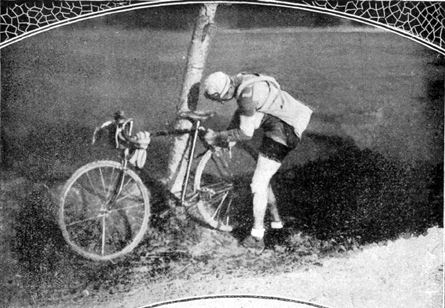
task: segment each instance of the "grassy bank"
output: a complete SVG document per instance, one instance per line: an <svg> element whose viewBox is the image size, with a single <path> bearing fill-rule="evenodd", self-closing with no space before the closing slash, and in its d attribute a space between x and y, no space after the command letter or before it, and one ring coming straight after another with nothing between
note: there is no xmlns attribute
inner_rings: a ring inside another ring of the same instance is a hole
<svg viewBox="0 0 445 308"><path fill-rule="evenodd" d="M443 67L436 65L436 55L419 45L390 33L361 32L285 31L234 31L221 29L215 32L205 74L218 70L234 73L246 70L274 75L285 90L311 106L315 112L303 145L290 159L291 164L302 164L310 160L327 157L337 149L322 136L335 136L354 142L360 149L368 149L400 161L428 161L434 164L442 160L443 146L443 91L439 87L443 79ZM44 33L2 50L2 103L6 166L40 177L68 172L91 157L90 135L94 128L117 110L124 110L136 120L136 129L152 130L163 129L173 122L175 108L180 89L190 35L189 31L128 30L110 27L88 28L72 25ZM226 125L235 106L221 107L202 99L199 104L201 109L216 109L220 115L209 126L220 129ZM155 150L166 151L168 140L160 140ZM165 162L157 160L153 165L164 166ZM157 158L167 155L163 152Z"/></svg>

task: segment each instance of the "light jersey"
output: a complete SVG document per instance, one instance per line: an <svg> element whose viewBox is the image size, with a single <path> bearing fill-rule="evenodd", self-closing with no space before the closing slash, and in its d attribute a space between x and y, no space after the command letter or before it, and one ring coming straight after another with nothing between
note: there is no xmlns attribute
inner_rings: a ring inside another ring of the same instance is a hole
<svg viewBox="0 0 445 308"><path fill-rule="evenodd" d="M260 126L264 114L269 114L278 118L287 123L294 128L295 133L300 139L308 124L312 113L312 110L301 102L295 99L286 92L282 90L276 80L272 77L256 74L248 74L242 73L235 76L236 98L238 104L238 108L237 112L240 116L240 124L239 129L233 129L228 131L229 142L237 140L241 141L250 139L253 135L254 130Z"/></svg>

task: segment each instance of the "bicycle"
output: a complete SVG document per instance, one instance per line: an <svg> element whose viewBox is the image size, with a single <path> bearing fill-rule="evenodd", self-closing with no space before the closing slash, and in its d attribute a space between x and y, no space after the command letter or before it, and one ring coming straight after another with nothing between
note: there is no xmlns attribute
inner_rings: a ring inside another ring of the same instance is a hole
<svg viewBox="0 0 445 308"><path fill-rule="evenodd" d="M60 200L58 220L64 238L71 248L83 257L97 261L111 260L131 252L142 240L149 224L150 214L150 192L138 174L142 168L136 168L128 162L138 148L138 140L132 133L134 119L124 117L122 112L118 112L112 121L105 122L93 135L93 144L97 133L103 129L111 129L110 137L115 147L120 150L120 161L100 160L85 165L76 170L63 187ZM236 207L237 199L243 199L242 194L237 193L237 189L243 182L243 176L234 174L233 170L242 170L245 166L243 159L239 160L232 159L233 149L229 150L210 146L203 140L206 128L200 123L214 116L215 112L183 112L179 116L192 122L193 126L188 130L168 130L151 133L151 138L162 136L190 134L188 148L188 160L180 198L175 197L178 204L188 209L197 208L201 220L209 226L218 230L229 232L242 222L240 213L241 207ZM256 153L251 147L242 146L243 158L255 159ZM204 147L201 153L196 154L198 139ZM200 159L197 166L192 168L196 159Z"/></svg>

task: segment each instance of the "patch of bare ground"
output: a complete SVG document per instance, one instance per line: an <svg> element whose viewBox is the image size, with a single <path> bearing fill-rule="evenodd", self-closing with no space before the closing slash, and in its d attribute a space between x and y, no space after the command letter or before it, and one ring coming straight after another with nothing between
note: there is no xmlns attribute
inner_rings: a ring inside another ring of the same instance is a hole
<svg viewBox="0 0 445 308"><path fill-rule="evenodd" d="M2 180L2 208L8 207L9 223L3 226L9 231L7 244L8 252L3 259L2 304L8 307L136 307L167 300L203 295L226 294L256 294L295 298L332 307L407 307L440 307L443 296L443 230L439 228L430 228L427 234L417 237L411 236L381 243L363 246L355 245L345 246L318 240L291 228L278 235L266 238L267 249L260 257L249 253L239 245L239 239L244 235L224 233L204 227L189 219L178 219L178 215L169 214L153 218L153 222L143 242L130 254L113 262L93 262L77 256L66 246L54 220L54 191L43 185L32 184L23 179L10 177Z"/></svg>

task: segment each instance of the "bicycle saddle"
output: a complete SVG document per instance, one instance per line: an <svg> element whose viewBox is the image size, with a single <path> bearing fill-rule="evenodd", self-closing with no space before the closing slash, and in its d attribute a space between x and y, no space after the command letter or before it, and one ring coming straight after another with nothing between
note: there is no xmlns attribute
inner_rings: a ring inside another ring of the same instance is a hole
<svg viewBox="0 0 445 308"><path fill-rule="evenodd" d="M182 111L178 114L180 118L194 120L194 121L201 120L199 121L204 121L216 115L216 112L214 111Z"/></svg>

